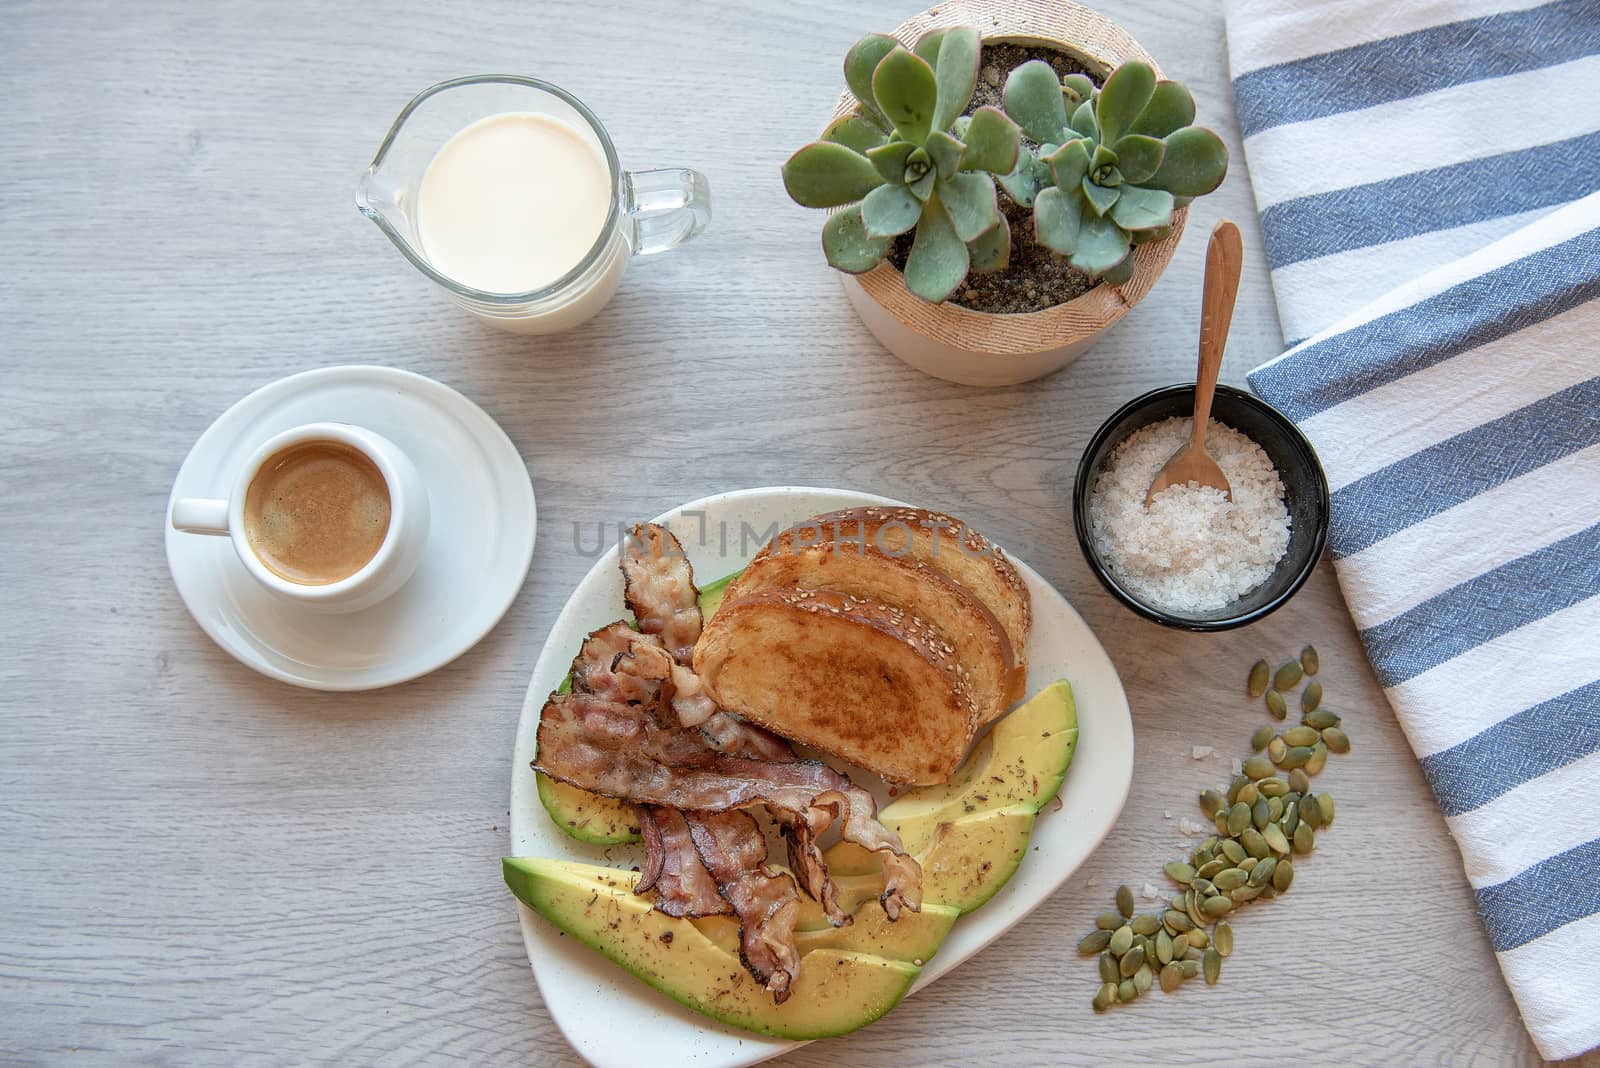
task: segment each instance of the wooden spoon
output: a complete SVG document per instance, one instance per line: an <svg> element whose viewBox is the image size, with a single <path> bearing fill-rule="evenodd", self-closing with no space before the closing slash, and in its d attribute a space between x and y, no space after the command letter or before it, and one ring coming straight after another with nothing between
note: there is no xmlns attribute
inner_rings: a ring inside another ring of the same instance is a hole
<svg viewBox="0 0 1600 1068"><path fill-rule="evenodd" d="M1158 472L1148 491L1145 501L1147 508L1158 493L1172 486L1192 482L1219 489L1231 500L1231 486L1217 463L1205 450L1204 439L1240 280L1242 246L1239 230L1232 221L1222 220L1214 229L1207 249L1192 437L1189 442L1180 447Z"/></svg>

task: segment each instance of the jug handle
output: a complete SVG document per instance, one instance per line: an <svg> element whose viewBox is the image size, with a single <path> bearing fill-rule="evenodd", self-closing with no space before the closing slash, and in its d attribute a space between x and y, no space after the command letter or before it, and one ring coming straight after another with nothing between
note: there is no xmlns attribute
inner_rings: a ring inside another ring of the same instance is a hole
<svg viewBox="0 0 1600 1068"><path fill-rule="evenodd" d="M709 222L711 214L709 183L704 175L692 169L666 168L623 173L623 202L630 245L635 255L648 255L671 249L700 233Z"/></svg>

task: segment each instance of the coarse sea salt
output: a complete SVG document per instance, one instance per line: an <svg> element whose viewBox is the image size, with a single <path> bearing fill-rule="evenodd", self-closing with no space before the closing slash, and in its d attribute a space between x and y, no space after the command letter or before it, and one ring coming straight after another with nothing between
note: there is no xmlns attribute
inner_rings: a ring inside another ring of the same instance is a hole
<svg viewBox="0 0 1600 1068"><path fill-rule="evenodd" d="M1116 579L1135 596L1155 607L1184 615L1218 610L1267 581L1287 549L1291 524L1280 476L1264 450L1247 436L1212 419L1209 423L1205 446L1230 482L1232 501L1219 490L1192 483L1167 488L1146 508L1144 498L1158 471L1190 436L1192 419L1175 417L1144 426L1109 454L1089 497L1090 529L1097 553Z"/></svg>

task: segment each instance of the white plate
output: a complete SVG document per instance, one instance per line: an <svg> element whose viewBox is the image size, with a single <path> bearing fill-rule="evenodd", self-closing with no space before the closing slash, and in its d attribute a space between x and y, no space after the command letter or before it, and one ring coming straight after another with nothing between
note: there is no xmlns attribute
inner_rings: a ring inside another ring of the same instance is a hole
<svg viewBox="0 0 1600 1068"><path fill-rule="evenodd" d="M1027 652L1030 694L1058 677L1070 679L1076 699L1081 736L1062 792L1063 812L1042 811L1026 857L1013 879L981 909L960 919L913 989L913 994L1000 936L1058 888L1108 834L1126 798L1132 777L1133 737L1128 703L1115 669L1088 626L1063 597L1026 564L1016 561L1033 598L1034 624ZM635 1068L642 1061L719 1068L755 1064L799 1045L730 1028L683 1008L569 937L519 903L523 939L545 1004L566 1038L592 1065ZM534 671L519 723L512 773L510 845L513 855L557 857L626 867L637 862L637 846L593 847L569 838L548 818L539 801L531 768L538 715L550 692L560 684L586 633L625 614L615 545L581 581L554 625ZM721 494L687 504L662 517L681 538L701 585L741 569L762 545L759 533L834 509L901 503L858 492L798 487L772 487ZM981 517L966 517L981 531Z"/></svg>
<svg viewBox="0 0 1600 1068"><path fill-rule="evenodd" d="M414 373L376 366L340 366L309 371L273 382L235 403L203 433L184 462L175 481L167 513L166 550L173 579L194 620L227 652L256 671L292 684L322 690L365 690L396 684L433 671L470 649L500 620L522 586L533 553L536 502L524 462L501 428L477 405L447 386ZM181 533L170 526L171 502L184 496L216 497L227 493L239 467L261 443L282 430L315 421L339 421L364 426L392 440L412 459L428 488L431 520L427 548L414 576L397 594L364 611L333 615L314 613L271 595L250 577L227 538Z"/></svg>

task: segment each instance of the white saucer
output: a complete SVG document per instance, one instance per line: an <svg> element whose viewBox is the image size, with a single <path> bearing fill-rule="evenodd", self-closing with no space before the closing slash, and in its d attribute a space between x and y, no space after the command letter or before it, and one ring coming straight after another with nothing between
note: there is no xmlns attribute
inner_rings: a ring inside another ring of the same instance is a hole
<svg viewBox="0 0 1600 1068"><path fill-rule="evenodd" d="M275 679L316 690L370 690L406 681L441 667L475 645L503 616L525 580L535 541L535 498L525 464L506 434L480 407L449 387L411 372L375 366L342 366L303 372L267 385L234 404L201 435L178 472L167 512L166 551L177 590L196 621L219 645L244 664ZM413 460L429 490L431 521L427 548L413 578L396 595L362 612L332 615L313 613L273 596L251 579L227 538L181 533L170 527L171 503L180 497L225 495L239 464L268 437L293 426L323 420L347 422L369 428L396 443Z"/></svg>

